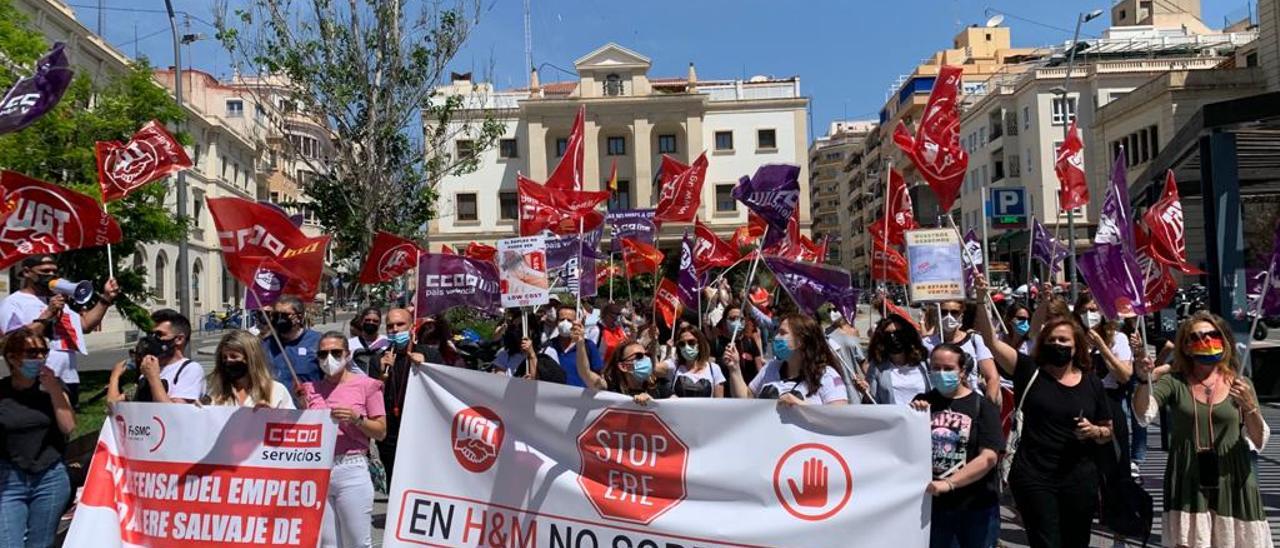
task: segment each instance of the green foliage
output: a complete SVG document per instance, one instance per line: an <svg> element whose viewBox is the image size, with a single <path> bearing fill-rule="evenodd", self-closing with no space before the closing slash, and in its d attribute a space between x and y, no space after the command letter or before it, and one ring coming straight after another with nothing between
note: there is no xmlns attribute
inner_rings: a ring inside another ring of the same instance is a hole
<svg viewBox="0 0 1280 548"><path fill-rule="evenodd" d="M166 90L154 83L150 67L144 59L110 82L98 83L83 74L77 75L59 105L30 127L16 133L0 136L0 168L12 170L93 196L99 195L93 143L100 140L126 140L144 123L153 119L172 124L184 118L183 113ZM143 268L126 267L138 244L177 240L185 234L187 220L176 218L164 202L169 185L165 180L145 186L124 199L108 204L108 210L122 227L123 241L113 247L117 279L123 291L118 307L135 325L149 326L147 311L135 303L147 297ZM0 0L0 53L15 61L29 64L46 50L47 46L39 35L25 28L25 21L14 14L8 0ZM60 256L61 269L68 278L95 280L99 288L108 275L105 247L71 251ZM0 75L0 86L11 86L18 74Z"/></svg>
<svg viewBox="0 0 1280 548"><path fill-rule="evenodd" d="M446 96L438 91L447 67L466 39L480 11L479 0L461 0L450 8L435 2L422 3L420 14L405 14L406 0L353 0L347 4L320 0L296 3L289 0L252 0L243 9L229 10L225 2L218 7L218 36L244 74L257 73L287 81L289 101L298 106L293 116L305 116L331 130L334 154L323 163L303 156L299 150L287 150L292 158L306 163L317 176L303 182L302 189L308 200L297 205L310 209L335 240L334 259L359 264L378 229L420 240L425 237L428 222L435 217L436 186L443 177L468 173L478 167L478 154L494 145L505 128L489 116L473 120L458 115L465 99L462 95ZM449 154L453 139L462 134L473 140L475 153L456 159ZM287 116L274 117L283 131Z"/></svg>

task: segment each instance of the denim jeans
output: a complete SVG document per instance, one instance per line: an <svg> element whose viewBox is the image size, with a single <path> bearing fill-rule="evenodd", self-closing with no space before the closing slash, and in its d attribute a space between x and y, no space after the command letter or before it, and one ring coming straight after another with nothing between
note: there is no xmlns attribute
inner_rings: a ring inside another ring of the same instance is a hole
<svg viewBox="0 0 1280 548"><path fill-rule="evenodd" d="M989 548L995 544L999 529L995 528L996 535L992 534L991 523L999 523L999 506L993 506L987 509L973 510L945 510L934 508L932 512L930 538L930 548Z"/></svg>
<svg viewBox="0 0 1280 548"><path fill-rule="evenodd" d="M1147 427L1139 425L1137 421L1136 414L1133 410L1132 405L1132 392L1126 396L1123 407L1125 418L1128 422L1131 436L1130 445L1130 455L1132 462L1140 464L1144 463L1146 458L1148 446L1147 438L1148 434Z"/></svg>
<svg viewBox="0 0 1280 548"><path fill-rule="evenodd" d="M0 546L10 547L47 548L53 544L59 521L70 496L70 483L63 463L59 462L42 472L32 474L13 467L9 462L0 460L0 516Z"/></svg>

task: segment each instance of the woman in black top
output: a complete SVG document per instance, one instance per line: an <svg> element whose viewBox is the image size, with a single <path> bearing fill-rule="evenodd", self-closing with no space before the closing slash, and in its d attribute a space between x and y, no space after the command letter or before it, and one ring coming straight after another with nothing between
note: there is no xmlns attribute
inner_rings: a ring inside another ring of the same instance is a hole
<svg viewBox="0 0 1280 548"><path fill-rule="evenodd" d="M44 363L50 349L44 339L23 326L7 335L3 347L3 356L12 375L0 380L0 546L49 546L53 544L59 519L70 497L70 484L62 459L67 435L75 429L75 419L66 390L55 374Z"/></svg>
<svg viewBox="0 0 1280 548"><path fill-rule="evenodd" d="M1048 319L1038 334L1030 357L996 338L988 315L978 314L979 332L994 343L990 348L999 366L1014 378L1015 402L1021 402L1023 421L1021 438L1007 479L1032 547L1086 547L1090 539L1092 519L1096 509L1099 486L1099 463L1105 450L1109 450L1113 433L1111 409L1100 379L1093 373L1087 337L1082 326L1072 317L1055 316ZM974 289L984 305L989 296L985 279L978 274Z"/></svg>
<svg viewBox="0 0 1280 548"><path fill-rule="evenodd" d="M999 409L993 402L970 389L967 381L973 362L961 347L952 343L942 343L935 347L930 356L931 391L917 396L910 404L914 409L931 412L931 431L933 454L933 479L926 490L933 496L930 544L931 548L985 548L994 545L999 517L997 471L998 453L1004 449Z"/></svg>
<svg viewBox="0 0 1280 548"><path fill-rule="evenodd" d="M659 391L658 380L654 373L654 365L650 351L634 339L626 339L620 342L599 373L591 370L585 346L585 330L581 322L576 322L571 331L571 338L578 347L576 351L578 374L588 388L611 391L631 396L638 405L645 405L653 399L666 397Z"/></svg>

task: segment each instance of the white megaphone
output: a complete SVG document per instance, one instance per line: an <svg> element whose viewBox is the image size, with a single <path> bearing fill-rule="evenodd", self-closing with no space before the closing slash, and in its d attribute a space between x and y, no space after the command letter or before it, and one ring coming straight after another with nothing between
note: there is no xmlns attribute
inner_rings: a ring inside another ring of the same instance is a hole
<svg viewBox="0 0 1280 548"><path fill-rule="evenodd" d="M89 281L83 281L77 282L59 278L55 278L49 282L50 290L68 297L71 301L78 305L85 305L93 298L94 294L93 284Z"/></svg>

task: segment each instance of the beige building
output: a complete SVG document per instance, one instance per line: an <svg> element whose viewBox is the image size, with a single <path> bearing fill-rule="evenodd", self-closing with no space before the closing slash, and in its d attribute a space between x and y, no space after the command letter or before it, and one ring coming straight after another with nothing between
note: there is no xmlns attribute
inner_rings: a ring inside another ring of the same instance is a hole
<svg viewBox="0 0 1280 548"><path fill-rule="evenodd" d="M764 163L789 163L801 166L801 226L808 227L810 220L806 113L809 100L801 95L799 78L757 76L744 80L699 80L691 63L686 77L651 78L649 58L611 42L583 56L574 62L578 80L540 84L535 73L532 89L496 90L490 84L461 79L441 90L444 94L468 96L463 117L475 118L482 112L492 113L507 129L498 146L480 153L480 168L472 174L445 178L439 185L438 217L429 224L431 242L464 247L470 241L488 242L517 235L516 173L542 182L560 160L575 115L581 105L586 107L584 181L586 190L603 189L613 164L618 166L618 189L609 203L610 210L653 208L659 193L656 181L663 153L689 163L705 150L709 164L698 217L725 238L748 220L746 210L732 198L731 190L741 176L750 175ZM469 153L473 140L464 133L453 139L451 153ZM664 244L674 243L687 225L667 225L661 230Z"/></svg>
<svg viewBox="0 0 1280 548"><path fill-rule="evenodd" d="M850 256L844 248L850 237L848 228L851 221L847 208L850 197L846 184L848 180L844 167L850 155L861 148L868 134L877 129L874 121L837 121L830 124L827 134L815 140L808 151L811 177L810 191L813 223L813 240L820 243L824 238L829 242L826 263L847 267Z"/></svg>
<svg viewBox="0 0 1280 548"><path fill-rule="evenodd" d="M1262 69L1267 88L1272 91L1280 90L1280 0L1257 0L1259 36L1257 47L1258 64Z"/></svg>

